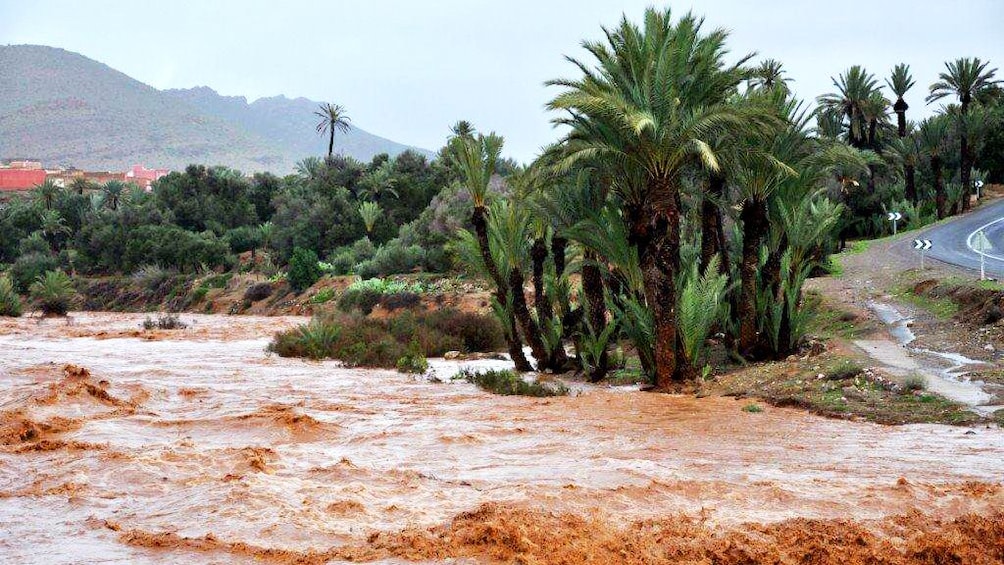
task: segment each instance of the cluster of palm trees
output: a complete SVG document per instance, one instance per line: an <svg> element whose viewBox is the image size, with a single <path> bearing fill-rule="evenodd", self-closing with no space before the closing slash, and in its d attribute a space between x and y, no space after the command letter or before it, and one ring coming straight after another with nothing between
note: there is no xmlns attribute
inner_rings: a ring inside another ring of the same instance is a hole
<svg viewBox="0 0 1004 565"><path fill-rule="evenodd" d="M629 340L644 372L659 389L675 389L707 371L708 337L715 335L732 351L749 359L785 356L799 346L810 314L802 305L802 284L825 257L843 207L826 196L842 174L866 174L868 156L838 139L814 134L813 115L791 96L779 64L773 60L749 68L749 56L727 65L726 31L704 32L702 19L689 14L674 22L668 10L648 9L641 27L623 19L618 27L606 30L606 42L584 42L592 62L572 60L582 76L548 83L563 90L548 104L567 133L530 165L508 176L505 196L493 197L488 187L503 145L500 136L478 134L470 126L452 137L449 151L473 200L472 232L462 233L455 248L460 258L495 284L495 311L508 331L509 351L521 371L532 367L522 350L526 342L539 370L583 369L594 381L609 370L614 343ZM566 355L565 342L573 343L575 355Z"/></svg>
<svg viewBox="0 0 1004 565"><path fill-rule="evenodd" d="M918 166L928 178L937 218L965 211L970 207L976 153L974 149L994 126L998 118L989 112L981 100L1000 82L994 79L997 70L979 58L962 58L946 63L945 70L930 87L926 100L928 104L948 99L954 101L918 125L908 120L905 96L916 84L908 65L900 64L894 67L885 83L892 95L892 100L886 97L877 78L861 66L853 66L833 80L836 91L819 97L819 130L821 135L843 139L853 147L863 151L868 161L867 194L875 193L877 180L884 177L887 182L898 182L902 177L905 206L922 204L925 199L917 180ZM955 157L957 168L945 172L947 156ZM959 180L950 191L946 186L944 174ZM896 114L896 127L891 124L890 114ZM957 143L958 153L953 152L953 141Z"/></svg>

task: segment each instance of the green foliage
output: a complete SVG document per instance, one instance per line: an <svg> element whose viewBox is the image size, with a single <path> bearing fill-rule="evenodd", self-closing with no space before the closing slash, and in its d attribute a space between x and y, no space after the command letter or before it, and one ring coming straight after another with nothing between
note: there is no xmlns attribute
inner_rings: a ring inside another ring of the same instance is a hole
<svg viewBox="0 0 1004 565"><path fill-rule="evenodd" d="M853 378L861 374L864 370L859 363L850 359L842 358L827 368L825 374L827 379L832 380L843 380Z"/></svg>
<svg viewBox="0 0 1004 565"><path fill-rule="evenodd" d="M759 413L763 412L763 408L759 405L755 403L750 403L743 406L742 411L749 413Z"/></svg>
<svg viewBox="0 0 1004 565"><path fill-rule="evenodd" d="M538 381L528 381L516 372L509 370L490 370L479 372L464 369L452 378L456 380L464 380L475 385L486 391L501 395L512 395L536 397L568 396L569 388L560 382L548 383Z"/></svg>
<svg viewBox="0 0 1004 565"><path fill-rule="evenodd" d="M404 373L423 374L428 370L428 363L426 358L423 354L420 346L417 340L413 340L410 344L407 353L398 360L396 366L397 370Z"/></svg>
<svg viewBox="0 0 1004 565"><path fill-rule="evenodd" d="M334 298L335 294L334 289L330 288L324 288L319 291L311 298L310 302L314 304L322 304L327 302Z"/></svg>
<svg viewBox="0 0 1004 565"><path fill-rule="evenodd" d="M32 284L46 273L58 269L59 265L58 261L55 257L48 253L43 253L33 252L22 256L17 259L10 269L10 273L15 289L21 293L27 293Z"/></svg>
<svg viewBox="0 0 1004 565"><path fill-rule="evenodd" d="M144 321L142 325L145 330L155 330L153 329L167 330L186 329L188 325L182 322L178 314L168 313L161 315L155 320L148 316Z"/></svg>
<svg viewBox="0 0 1004 565"><path fill-rule="evenodd" d="M719 274L720 259L716 256L709 264L702 276L699 272L697 263L692 264L686 275L678 301L679 317L679 328L685 361L695 370L703 363L706 340L713 326L728 315L729 306L725 299L729 279L723 274Z"/></svg>
<svg viewBox="0 0 1004 565"><path fill-rule="evenodd" d="M258 283L251 286L246 290L243 299L248 302L257 302L265 299L271 296L274 290L271 283L266 282L264 283Z"/></svg>
<svg viewBox="0 0 1004 565"><path fill-rule="evenodd" d="M297 292L301 292L308 288L320 279L322 273L318 263L318 258L315 252L309 249L304 249L297 247L294 250L289 263L288 281L292 289Z"/></svg>
<svg viewBox="0 0 1004 565"><path fill-rule="evenodd" d="M69 276L59 270L45 272L30 287L31 298L45 316L65 316L69 310L76 295Z"/></svg>
<svg viewBox="0 0 1004 565"><path fill-rule="evenodd" d="M401 308L406 308L416 305L420 299L419 293L424 292L424 287L419 283L406 283L390 279L373 278L354 282L339 296L338 307L346 313L356 309L364 315L369 315L375 306L381 305L390 310Z"/></svg>
<svg viewBox="0 0 1004 565"><path fill-rule="evenodd" d="M0 316L13 317L19 317L22 313L22 305L20 297L15 290L11 278L5 274L0 276Z"/></svg>

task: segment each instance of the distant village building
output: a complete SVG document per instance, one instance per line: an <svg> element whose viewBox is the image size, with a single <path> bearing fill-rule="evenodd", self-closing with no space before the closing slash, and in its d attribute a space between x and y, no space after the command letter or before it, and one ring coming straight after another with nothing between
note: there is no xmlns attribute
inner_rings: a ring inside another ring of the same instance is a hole
<svg viewBox="0 0 1004 565"><path fill-rule="evenodd" d="M77 169L45 169L40 161L20 159L0 164L0 192L8 192L27 191L42 183L47 179L51 180L58 186L65 188L69 187L80 178L96 185L102 185L114 180L133 184L150 191L152 183L171 172L167 169L148 169L141 165L134 165L129 171L123 172L97 171L85 171Z"/></svg>
<svg viewBox="0 0 1004 565"><path fill-rule="evenodd" d="M125 175L128 182L132 182L145 189L149 190L153 182L166 175L171 171L167 169L147 169L141 165L134 165L131 170L126 172Z"/></svg>

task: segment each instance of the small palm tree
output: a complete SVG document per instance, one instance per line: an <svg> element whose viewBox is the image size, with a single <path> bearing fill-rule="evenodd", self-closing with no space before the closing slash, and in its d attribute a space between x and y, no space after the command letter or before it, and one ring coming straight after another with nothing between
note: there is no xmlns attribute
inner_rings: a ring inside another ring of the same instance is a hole
<svg viewBox="0 0 1004 565"><path fill-rule="evenodd" d="M70 278L61 269L47 272L39 277L30 287L30 295L45 316L65 316L69 310L76 295Z"/></svg>
<svg viewBox="0 0 1004 565"><path fill-rule="evenodd" d="M783 76L786 72L783 68L783 64L779 61L772 59L765 59L756 67L750 71L747 83L750 88L756 88L766 90L772 90L775 88L780 88L787 93L788 89L787 83L793 80Z"/></svg>
<svg viewBox="0 0 1004 565"><path fill-rule="evenodd" d="M927 97L928 104L950 96L956 96L960 104L960 114L964 121L974 99L983 92L1001 82L994 79L997 69L988 69L989 63L978 58L961 58L954 61L946 62L946 72L939 73L939 81L930 86L930 93ZM960 122L960 176L963 193L963 211L969 208L969 193L973 189L970 181L973 157L967 133Z"/></svg>
<svg viewBox="0 0 1004 565"><path fill-rule="evenodd" d="M262 249L267 252L273 237L274 231L273 223L271 221L267 221L259 225L258 229L259 231Z"/></svg>
<svg viewBox="0 0 1004 565"><path fill-rule="evenodd" d="M396 198L400 196L395 187L398 181L395 177L393 162L386 161L373 171L365 176L360 182L361 190L359 194L359 198L372 200L376 202L382 202L389 196Z"/></svg>
<svg viewBox="0 0 1004 565"><path fill-rule="evenodd" d="M316 130L320 135L329 134L328 158L333 157L333 147L335 132L346 133L351 129L350 119L346 113L345 108L340 105L327 103L324 103L319 105L319 110L315 111L314 115L322 119L316 126Z"/></svg>
<svg viewBox="0 0 1004 565"><path fill-rule="evenodd" d="M60 214L57 210L45 210L40 215L41 231L49 243L51 248L54 250L58 247L58 241L61 236L68 235L71 231Z"/></svg>
<svg viewBox="0 0 1004 565"><path fill-rule="evenodd" d="M47 178L40 184L35 187L33 191L35 200L41 204L47 210L51 210L55 201L62 192L62 188L52 179Z"/></svg>
<svg viewBox="0 0 1004 565"><path fill-rule="evenodd" d="M324 163L322 159L314 156L310 156L303 159L295 164L295 171L298 176L307 181L312 181L318 179L324 170Z"/></svg>
<svg viewBox="0 0 1004 565"><path fill-rule="evenodd" d="M104 206L114 211L118 209L126 194L127 185L120 181L113 180L108 182L102 187L103 201Z"/></svg>
<svg viewBox="0 0 1004 565"><path fill-rule="evenodd" d="M378 203L371 201L365 201L360 204L358 209L368 235L372 235L372 233L375 223L379 218L383 212Z"/></svg>

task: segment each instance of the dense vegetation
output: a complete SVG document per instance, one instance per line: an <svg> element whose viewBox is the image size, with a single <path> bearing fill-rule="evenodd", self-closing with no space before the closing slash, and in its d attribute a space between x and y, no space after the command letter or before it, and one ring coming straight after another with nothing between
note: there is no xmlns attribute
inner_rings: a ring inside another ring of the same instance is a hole
<svg viewBox="0 0 1004 565"><path fill-rule="evenodd" d="M118 183L62 189L46 182L28 198L9 201L0 212L0 262L6 263L14 288L23 293L57 268L80 274L135 273L151 267L178 272L248 270L302 292L324 275L358 274L365 279L396 273L465 271L491 285L495 338L473 344L462 337L470 328L445 329L423 316L376 321L365 317L378 304L388 311L416 307L422 290L383 281L359 282L337 298L344 315L326 315L295 331L277 336L272 348L280 354L335 358L354 364L421 369L421 356L440 354L447 348L474 351L505 344L518 370L581 371L597 381L624 358L614 349L623 345L659 389L676 388L708 371L711 346L748 360L782 358L800 348L812 313L802 299L806 277L825 271L829 256L849 237L884 235L886 211L902 211L910 228L968 208L974 182L1002 174L1001 128L1004 97L990 65L978 59L953 60L929 90L929 102L957 100L917 126L908 120L904 95L916 85L907 65L896 65L886 83L888 98L873 74L856 65L834 79L835 92L819 96L815 109L792 96L782 65L772 59L754 65L751 55L727 62L727 32L704 29L702 19L649 9L641 27L625 19L600 42L583 43L589 58L574 62L578 76L549 82L558 91L548 106L565 135L525 167L502 158L504 138L460 121L433 162L411 152L361 163L330 152L336 132L345 132L348 119L340 105L323 105L314 117L330 148L327 158L307 158L286 178L263 173L248 178L230 169L193 166L159 180L150 194ZM318 304L335 298L328 289L311 299ZM255 296L272 294L272 284L256 290ZM522 351L529 345L534 365Z"/></svg>

